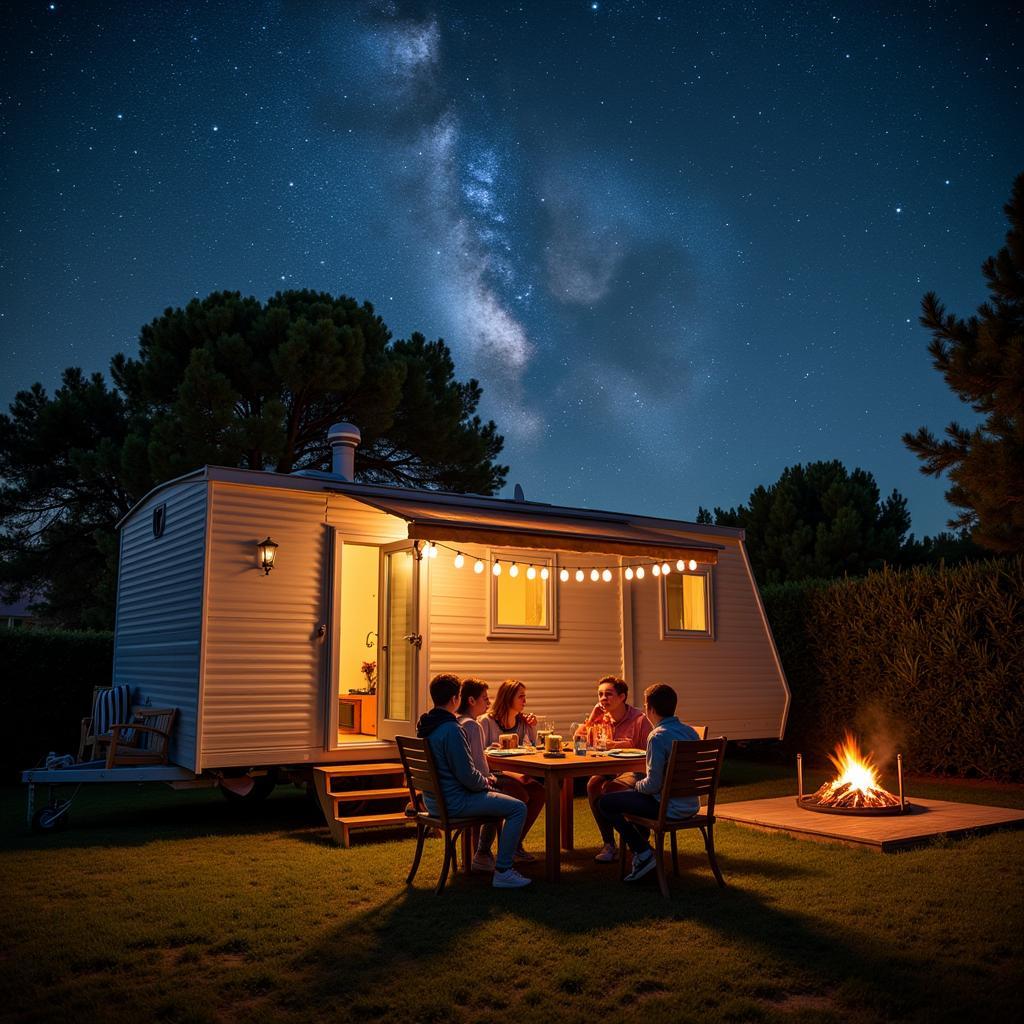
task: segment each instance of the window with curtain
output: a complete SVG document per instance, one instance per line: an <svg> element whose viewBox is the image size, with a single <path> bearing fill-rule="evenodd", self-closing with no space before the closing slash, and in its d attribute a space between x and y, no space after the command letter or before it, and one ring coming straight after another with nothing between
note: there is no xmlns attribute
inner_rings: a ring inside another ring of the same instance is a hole
<svg viewBox="0 0 1024 1024"><path fill-rule="evenodd" d="M666 637L713 637L712 615L711 566L697 568L697 572L683 573L674 572L662 577L663 632Z"/></svg>
<svg viewBox="0 0 1024 1024"><path fill-rule="evenodd" d="M554 617L554 582L557 571L552 556L521 552L491 551L491 560L500 559L503 569L499 576L491 575L490 635L550 638L556 635ZM513 560L518 570L518 574L512 577L510 570ZM541 570L547 568L548 580L541 579ZM534 571L533 579L529 578L528 570L532 567Z"/></svg>

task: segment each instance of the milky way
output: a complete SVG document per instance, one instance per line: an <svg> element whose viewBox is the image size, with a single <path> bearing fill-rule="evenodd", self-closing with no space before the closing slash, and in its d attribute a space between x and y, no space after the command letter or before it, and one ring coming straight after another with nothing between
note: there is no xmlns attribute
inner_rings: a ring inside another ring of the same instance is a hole
<svg viewBox="0 0 1024 1024"><path fill-rule="evenodd" d="M507 438L505 457L530 498L691 518L699 505L734 505L793 462L838 458L908 496L917 534L943 528L943 483L924 479L898 439L907 430L970 418L930 366L917 304L929 288L964 315L985 298L979 264L1003 242L1003 203L1021 161L1020 14L1002 5L563 3L6 4L0 34L6 73L0 298L4 400L38 379L51 389L66 365L104 371L114 351L134 352L139 328L167 307L224 287L265 298L280 288L311 287L371 300L396 334L446 338L461 376L480 378L485 408Z"/></svg>

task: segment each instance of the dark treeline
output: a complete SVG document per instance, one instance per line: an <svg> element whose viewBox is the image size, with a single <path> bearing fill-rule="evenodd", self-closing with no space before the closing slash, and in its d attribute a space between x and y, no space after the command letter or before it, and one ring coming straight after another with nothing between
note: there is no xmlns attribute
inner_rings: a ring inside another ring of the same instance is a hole
<svg viewBox="0 0 1024 1024"><path fill-rule="evenodd" d="M43 619L62 626L103 629L112 627L116 577L116 522L156 484L207 464L287 471L330 467L327 428L338 420L358 423L363 438L356 460L357 479L490 494L502 487L508 469L496 461L504 445L495 425L475 415L482 393L477 380L457 381L450 351L442 340L427 341L421 333L396 341L370 304L314 291L286 291L264 302L223 291L166 312L141 329L138 359L116 354L111 361L111 380L70 367L52 396L39 384L17 394L8 415L0 416L0 587L7 600L33 595Z"/></svg>

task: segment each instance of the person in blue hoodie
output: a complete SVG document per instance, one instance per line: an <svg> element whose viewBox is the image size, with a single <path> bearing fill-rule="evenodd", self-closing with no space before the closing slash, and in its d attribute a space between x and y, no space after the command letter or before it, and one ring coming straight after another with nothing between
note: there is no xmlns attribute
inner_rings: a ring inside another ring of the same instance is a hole
<svg viewBox="0 0 1024 1024"><path fill-rule="evenodd" d="M677 695L674 689L666 684L658 683L650 686L644 692L645 713L653 727L648 740L645 777L638 780L633 789L605 794L599 800L600 811L622 836L633 854L632 869L624 881L633 882L643 877L656 867L655 855L649 843L649 831L626 821L624 815L629 814L656 819L660 810L661 792L674 740L699 740L697 732L676 717ZM699 799L695 797L673 798L669 806L669 816L674 819L691 817L699 811Z"/></svg>
<svg viewBox="0 0 1024 1024"><path fill-rule="evenodd" d="M490 780L479 771L473 762L466 736L459 724L455 713L459 705L460 681L456 675L446 673L437 675L431 680L429 688L434 707L420 718L417 724L417 736L427 740L436 764L440 784L449 813L453 816L491 816L504 821L499 838L492 885L497 888L518 888L530 884L530 880L514 869L513 860L519 843L527 812L526 804L522 801L495 791ZM433 797L423 794L428 809L433 815L438 809Z"/></svg>

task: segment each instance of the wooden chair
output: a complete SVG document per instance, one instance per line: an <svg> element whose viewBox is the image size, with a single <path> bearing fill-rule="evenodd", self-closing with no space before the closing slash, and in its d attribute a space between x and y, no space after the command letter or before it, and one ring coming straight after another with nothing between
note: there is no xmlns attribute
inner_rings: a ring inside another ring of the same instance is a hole
<svg viewBox="0 0 1024 1024"><path fill-rule="evenodd" d="M414 806L420 806L417 802L418 795L430 796L438 810L436 815L421 810L414 818L417 829L417 845L411 869L407 878L407 885L411 885L419 866L428 829L436 829L444 835L444 860L439 880L434 892L439 895L443 892L453 861L457 869L457 845L459 837L476 826L497 823L495 818L482 816L454 817L449 815L432 752L426 739L398 736L396 740L411 800Z"/></svg>
<svg viewBox="0 0 1024 1024"><path fill-rule="evenodd" d="M105 686L94 686L89 715L81 720L80 731L80 744L78 754L78 761L93 760L105 756L105 751L111 740L110 725L97 731L97 721L100 716L98 704L101 695L109 695L114 689L119 689L123 695L119 698L121 705L121 710L125 715L137 709L130 708L132 690L128 684L121 684L117 687ZM107 722L112 720L108 713ZM86 750L90 753L86 759Z"/></svg>
<svg viewBox="0 0 1024 1024"><path fill-rule="evenodd" d="M720 737L710 740L674 741L666 770L658 816L654 819L626 813L623 818L637 826L651 830L655 838L656 871L661 892L666 897L670 896L664 865L664 836L670 835L674 875L679 875L676 833L688 829L699 829L703 837L711 869L719 885L726 886L716 859L714 846L715 802L727 738ZM706 797L706 805L692 817L674 820L668 816L669 800L682 797ZM625 876L626 858L626 844L620 833L620 878Z"/></svg>
<svg viewBox="0 0 1024 1024"><path fill-rule="evenodd" d="M111 726L111 738L106 757L106 768L110 769L119 766L167 764L170 737L177 714L178 708L162 708L136 707L131 723L116 723Z"/></svg>
<svg viewBox="0 0 1024 1024"><path fill-rule="evenodd" d="M686 723L697 733L698 739L703 740L707 740L708 730L708 725Z"/></svg>

